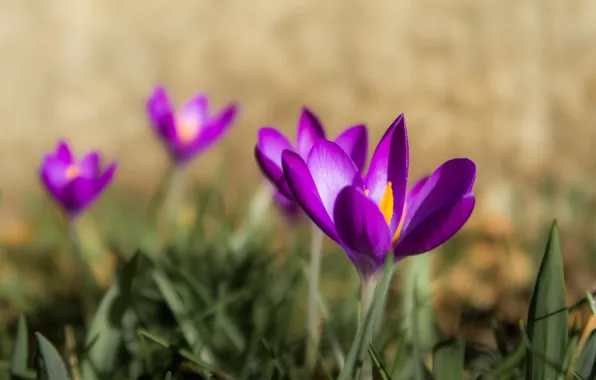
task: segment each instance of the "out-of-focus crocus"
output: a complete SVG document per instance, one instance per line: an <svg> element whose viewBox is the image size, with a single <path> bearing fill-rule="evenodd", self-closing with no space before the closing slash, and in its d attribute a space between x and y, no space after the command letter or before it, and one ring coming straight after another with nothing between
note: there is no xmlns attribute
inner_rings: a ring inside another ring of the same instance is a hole
<svg viewBox="0 0 596 380"><path fill-rule="evenodd" d="M464 225L473 211L475 200L472 190L476 173L475 163L467 158L456 158L443 163L433 174L418 181L407 191L409 159L406 126L403 113L392 123L375 150L366 176L362 177L358 167L336 143L324 140L315 143L306 160L300 155L290 151L284 151L282 160L285 177L295 199L311 219L328 236L342 246L364 280L371 279L383 265L386 255L392 251L396 260L411 255L427 252L447 241Z"/></svg>
<svg viewBox="0 0 596 380"><path fill-rule="evenodd" d="M54 152L46 154L43 158L39 174L44 187L54 199L65 211L71 220L92 204L112 180L116 169L116 163L113 162L102 171L101 164L101 157L98 152L92 151L84 155L80 160L76 159L65 141L59 141Z"/></svg>
<svg viewBox="0 0 596 380"><path fill-rule="evenodd" d="M301 213L300 209L294 202L292 193L288 186L284 176L282 165L282 151L287 150L291 151L306 161L312 146L318 141L327 138L324 129L318 117L307 107L303 107L298 124L296 142L296 148L292 145L288 138L275 128L269 127L262 127L258 133L258 141L255 147L255 156L260 169L276 189L274 196L274 200L284 214L294 221ZM367 128L361 124L347 128L335 139L335 143L343 149L361 172L367 159L368 141Z"/></svg>
<svg viewBox="0 0 596 380"><path fill-rule="evenodd" d="M156 86L147 103L147 112L156 132L166 147L173 161L177 164L184 164L208 147L212 146L227 130L232 125L237 113L237 104L231 104L213 115L208 115L208 100L205 95L199 94L191 98L178 110L174 109L164 86Z"/></svg>

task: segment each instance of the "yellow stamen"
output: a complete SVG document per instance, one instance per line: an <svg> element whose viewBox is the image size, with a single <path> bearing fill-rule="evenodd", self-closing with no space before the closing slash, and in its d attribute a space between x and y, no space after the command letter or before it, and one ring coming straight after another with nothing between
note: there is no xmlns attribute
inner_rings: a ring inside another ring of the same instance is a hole
<svg viewBox="0 0 596 380"><path fill-rule="evenodd" d="M392 187L392 183L388 181L385 192L379 204L379 208L383 215L388 225L389 224L393 216L394 201Z"/></svg>
<svg viewBox="0 0 596 380"><path fill-rule="evenodd" d="M71 165L66 169L65 176L68 180L71 180L79 176L80 172L80 171L77 165L76 164L72 164L74 165Z"/></svg>
<svg viewBox="0 0 596 380"><path fill-rule="evenodd" d="M388 225L390 224L394 214L394 201L392 187L392 183L388 181L385 192L381 200L379 205L379 209L383 215ZM394 243L399 239L405 218L405 204L404 209L402 213L401 218L395 233L391 241ZM369 191L368 189L364 191L368 197Z"/></svg>
<svg viewBox="0 0 596 380"><path fill-rule="evenodd" d="M192 142L196 138L200 131L200 126L196 119L192 117L186 116L179 116L176 121L176 128L179 140L184 144Z"/></svg>

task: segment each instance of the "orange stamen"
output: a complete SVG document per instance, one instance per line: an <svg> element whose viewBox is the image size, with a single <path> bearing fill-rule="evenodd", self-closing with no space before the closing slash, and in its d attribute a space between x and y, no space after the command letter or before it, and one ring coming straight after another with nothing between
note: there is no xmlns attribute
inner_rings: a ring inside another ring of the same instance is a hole
<svg viewBox="0 0 596 380"><path fill-rule="evenodd" d="M70 180L74 179L79 176L80 172L80 171L77 165L75 164L71 164L66 170L65 175L68 180Z"/></svg>

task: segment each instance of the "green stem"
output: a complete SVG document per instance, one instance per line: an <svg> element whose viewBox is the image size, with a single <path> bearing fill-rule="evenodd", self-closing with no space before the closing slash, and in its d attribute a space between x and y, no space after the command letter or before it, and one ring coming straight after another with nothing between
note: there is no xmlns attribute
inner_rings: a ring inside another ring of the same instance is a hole
<svg viewBox="0 0 596 380"><path fill-rule="evenodd" d="M94 312L93 291L94 285L91 274L84 256L83 250L77 230L75 220L70 220L68 230L69 238L74 249L75 260L77 267L77 273L82 287L79 292L82 310L82 315L86 327L90 325Z"/></svg>
<svg viewBox="0 0 596 380"><path fill-rule="evenodd" d="M366 279L362 278L361 283L361 299L360 322L361 328L363 328L367 313L368 313L371 307L374 294L377 282L375 277L371 277ZM370 359L369 355L365 355L360 373L360 380L373 380L373 372L372 363ZM367 345L371 343L373 342L367 342Z"/></svg>
<svg viewBox="0 0 596 380"><path fill-rule="evenodd" d="M323 239L323 232L313 223L311 238L311 251L309 271L307 315L307 333L306 356L306 363L307 369L311 374L316 365L320 338L319 335L318 312L318 297L320 278L320 273Z"/></svg>
<svg viewBox="0 0 596 380"><path fill-rule="evenodd" d="M171 242L176 237L176 233L178 230L178 217L182 202L184 190L184 174L183 167L174 167L172 173L170 180L170 184L168 200L166 208L168 224L167 229L167 236Z"/></svg>

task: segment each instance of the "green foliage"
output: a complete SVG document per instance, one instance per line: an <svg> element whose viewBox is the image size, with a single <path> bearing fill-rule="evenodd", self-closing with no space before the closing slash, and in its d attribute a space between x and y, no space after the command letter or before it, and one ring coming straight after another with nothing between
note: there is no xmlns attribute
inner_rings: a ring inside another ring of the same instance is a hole
<svg viewBox="0 0 596 380"><path fill-rule="evenodd" d="M23 317L2 336L12 335L12 349L6 356L0 339L0 355L7 358L0 367L0 379L98 380L109 379L305 379L304 357L305 260L308 244L303 238L306 234L299 228L286 240L276 239L271 229L270 213L262 213L262 202L251 206L250 218L240 213L244 206L223 204L217 183L206 189L197 188L195 218L191 223L177 225L167 244L160 241L158 216L165 190L161 188L151 202L151 212L134 217L118 214L118 207L104 207L116 214L106 216L118 222L108 228L106 244L120 258L117 276L102 296L89 326L83 328L79 314L50 328L38 317L34 325ZM324 256L322 285L319 296L322 335L315 379L356 379L366 355L370 357L378 380L517 379L596 379L596 332L567 327L570 314L588 306L595 308L591 295L567 308L558 227L553 222L534 286L526 322L519 325L517 342L508 341L499 321L493 318L494 347L480 347L456 337L441 337L433 323L441 318L428 303L432 293L428 256L405 263L405 276L394 276L405 284L398 304L406 306L396 313L384 309L394 295L390 289L394 268L390 261L385 266L368 313L361 327L356 326L358 278L346 257L337 250ZM66 323L75 325L76 350L67 354L60 330ZM33 346L29 329L43 332L54 344L38 332Z"/></svg>

